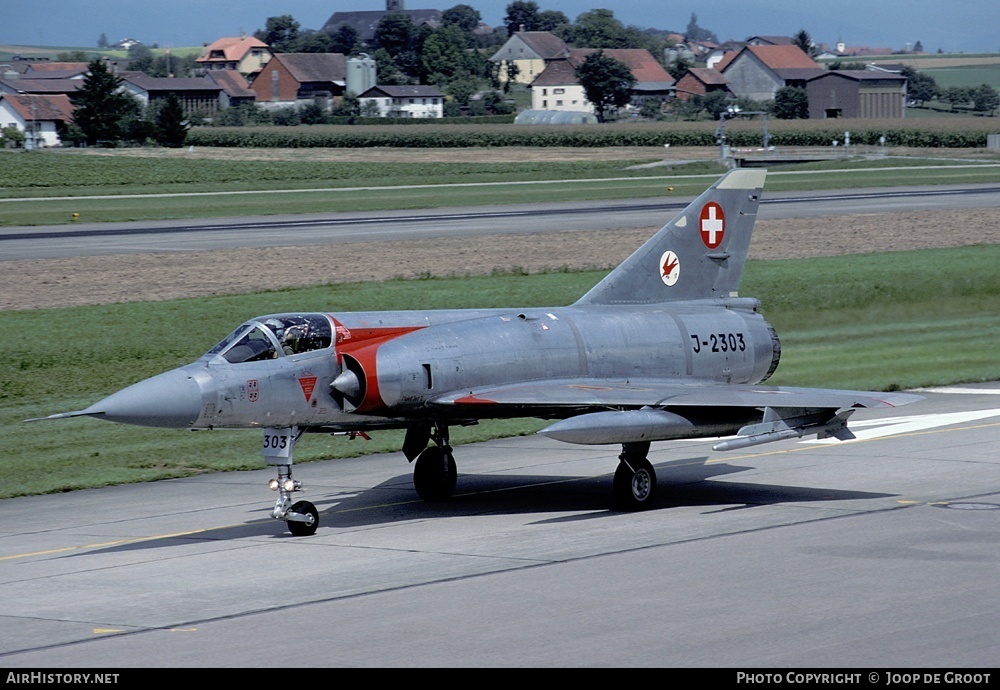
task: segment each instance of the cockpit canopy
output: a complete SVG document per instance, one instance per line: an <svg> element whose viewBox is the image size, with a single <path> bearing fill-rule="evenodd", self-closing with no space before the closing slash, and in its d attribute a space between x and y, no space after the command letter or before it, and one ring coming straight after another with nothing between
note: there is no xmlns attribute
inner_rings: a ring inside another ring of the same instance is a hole
<svg viewBox="0 0 1000 690"><path fill-rule="evenodd" d="M220 355L231 363L252 362L305 353L330 347L332 340L332 330L329 318L321 314L278 314L255 318L237 328L208 352L208 356Z"/></svg>

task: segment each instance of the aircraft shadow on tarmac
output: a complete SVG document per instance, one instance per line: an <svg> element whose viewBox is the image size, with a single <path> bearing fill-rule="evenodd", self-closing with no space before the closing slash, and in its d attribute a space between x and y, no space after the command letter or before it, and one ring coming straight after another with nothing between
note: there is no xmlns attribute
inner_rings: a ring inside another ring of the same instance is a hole
<svg viewBox="0 0 1000 690"><path fill-rule="evenodd" d="M505 515L573 512L577 514L533 521L537 524L599 519L627 519L635 513L610 510L611 474L592 476L560 476L497 474L462 474L452 499L441 502L425 502L416 496L408 475L400 475L371 488L352 492L313 493L310 497L320 511L320 526L316 536L321 537L332 530L346 530L413 520L495 514ZM751 469L726 463L708 463L706 457L692 457L654 464L658 479L658 491L651 512L681 507L705 507L704 514L746 509L774 504L875 499L894 496L884 493L714 480L721 477ZM69 557L191 545L196 542L268 537L279 539L302 539L289 534L283 522L261 517L239 524L129 542L58 557ZM270 508L262 507L251 512L267 515Z"/></svg>

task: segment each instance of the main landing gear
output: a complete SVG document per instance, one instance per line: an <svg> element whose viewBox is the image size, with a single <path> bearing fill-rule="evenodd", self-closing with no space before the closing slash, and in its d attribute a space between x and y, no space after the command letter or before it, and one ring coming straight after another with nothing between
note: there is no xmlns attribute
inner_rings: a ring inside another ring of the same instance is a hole
<svg viewBox="0 0 1000 690"><path fill-rule="evenodd" d="M296 427L282 429L265 429L262 450L265 462L277 467L278 476L268 481L269 489L280 492L271 515L275 519L286 521L289 530L293 536L309 536L315 533L319 524L319 515L314 505L308 501L298 501L292 504L292 494L302 490L302 483L292 478L293 448L300 435Z"/></svg>
<svg viewBox="0 0 1000 690"><path fill-rule="evenodd" d="M619 457L619 464L613 480L613 488L614 508L623 511L635 511L648 509L652 506L656 491L656 478L654 469L647 459L650 443L623 443L623 450Z"/></svg>
<svg viewBox="0 0 1000 690"><path fill-rule="evenodd" d="M410 461L415 461L413 477L414 486L419 496L426 501L444 501L454 493L457 477L457 468L449 442L448 427L441 424L421 423L409 426L402 450ZM650 447L650 442L624 443L613 482L613 508L622 511L639 511L652 507L656 492L656 479L655 470L647 458Z"/></svg>
<svg viewBox="0 0 1000 690"><path fill-rule="evenodd" d="M427 447L416 456L413 478L414 486L419 496L426 501L442 501L450 498L454 491L457 479L457 468L449 442L447 426L436 425L430 435L435 445Z"/></svg>

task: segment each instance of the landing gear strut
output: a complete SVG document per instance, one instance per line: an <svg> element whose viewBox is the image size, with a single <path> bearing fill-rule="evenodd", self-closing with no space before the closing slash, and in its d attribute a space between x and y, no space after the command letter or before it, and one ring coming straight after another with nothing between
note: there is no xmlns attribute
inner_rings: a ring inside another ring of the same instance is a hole
<svg viewBox="0 0 1000 690"><path fill-rule="evenodd" d="M425 448L416 458L413 477L414 486L419 496L426 501L442 501L448 499L454 491L457 479L457 468L449 442L447 426L437 424L430 436L435 445Z"/></svg>
<svg viewBox="0 0 1000 690"><path fill-rule="evenodd" d="M654 469L647 459L650 443L623 443L623 450L619 457L620 462L615 474L613 484L614 508L624 511L636 511L651 508L656 492L656 478Z"/></svg>
<svg viewBox="0 0 1000 690"><path fill-rule="evenodd" d="M271 515L273 518L286 521L289 530L293 536L309 536L315 533L319 523L318 511L310 501L299 501L292 504L292 494L302 490L302 483L292 478L293 448L300 435L296 427L283 429L265 429L262 449L265 462L277 467L278 477L269 481L269 488L280 492Z"/></svg>

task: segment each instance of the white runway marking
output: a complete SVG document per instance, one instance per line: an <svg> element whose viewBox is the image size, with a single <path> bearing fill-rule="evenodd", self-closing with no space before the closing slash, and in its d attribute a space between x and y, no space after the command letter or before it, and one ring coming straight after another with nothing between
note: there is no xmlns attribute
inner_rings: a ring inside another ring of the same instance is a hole
<svg viewBox="0 0 1000 690"><path fill-rule="evenodd" d="M850 427L855 434L857 440L867 440L909 433L1000 416L1000 408L987 410L921 415L884 419L862 420L850 423ZM834 438L814 439L799 442L809 444L834 444L843 442Z"/></svg>

